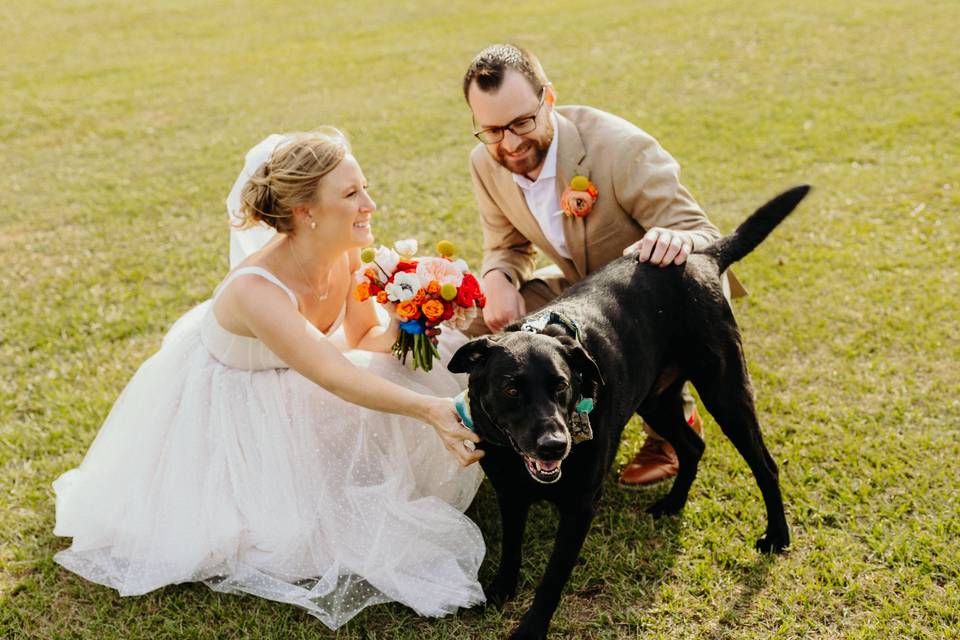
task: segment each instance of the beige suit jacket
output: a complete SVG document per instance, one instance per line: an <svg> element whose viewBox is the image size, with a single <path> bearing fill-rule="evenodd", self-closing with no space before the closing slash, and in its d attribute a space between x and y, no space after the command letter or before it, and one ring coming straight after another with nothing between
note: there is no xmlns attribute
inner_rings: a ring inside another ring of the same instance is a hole
<svg viewBox="0 0 960 640"><path fill-rule="evenodd" d="M642 238L650 227L662 227L692 232L695 251L704 247L722 236L679 180L679 165L649 134L623 119L593 108L582 106L556 107L558 144L556 182L559 195L575 175L587 176L597 188L599 195L590 213L584 218L564 216L563 229L571 259L563 258L546 239L510 172L494 160L482 143L470 155L471 173L480 214L484 243L482 275L497 268L509 274L518 288L533 276L537 248L547 254L571 284L618 258L628 245ZM730 273L731 292L735 297L746 293Z"/></svg>

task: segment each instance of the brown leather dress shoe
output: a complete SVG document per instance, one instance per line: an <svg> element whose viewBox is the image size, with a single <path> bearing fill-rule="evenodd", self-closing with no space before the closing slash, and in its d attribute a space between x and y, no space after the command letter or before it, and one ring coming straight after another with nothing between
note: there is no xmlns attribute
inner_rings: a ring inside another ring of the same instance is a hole
<svg viewBox="0 0 960 640"><path fill-rule="evenodd" d="M643 445L632 461L622 469L619 478L619 484L626 486L643 486L653 484L675 476L679 468L678 461L674 448L665 440L648 436ZM695 408L688 422L693 430L702 437L702 422L698 413Z"/></svg>

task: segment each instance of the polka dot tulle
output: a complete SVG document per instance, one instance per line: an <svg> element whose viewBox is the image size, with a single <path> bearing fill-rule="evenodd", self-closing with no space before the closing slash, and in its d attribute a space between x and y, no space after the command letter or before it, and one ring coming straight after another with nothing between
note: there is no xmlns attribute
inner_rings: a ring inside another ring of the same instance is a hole
<svg viewBox="0 0 960 640"><path fill-rule="evenodd" d="M302 607L334 629L369 605L397 600L425 616L442 616L484 601L476 576L485 551L478 527L463 514L482 480L478 464L463 470L430 428L410 419L374 412L346 403L287 368L251 370L224 365L200 335L211 313L209 301L185 315L169 333L159 352L144 363L120 396L81 465L55 481L57 518L55 534L74 538L71 547L55 555L56 562L91 581L114 588L122 595L137 595L174 583L202 581L218 592L245 593ZM403 368L390 354L348 353L354 363L423 393L452 396L460 391L460 381L438 364L430 374Z"/></svg>

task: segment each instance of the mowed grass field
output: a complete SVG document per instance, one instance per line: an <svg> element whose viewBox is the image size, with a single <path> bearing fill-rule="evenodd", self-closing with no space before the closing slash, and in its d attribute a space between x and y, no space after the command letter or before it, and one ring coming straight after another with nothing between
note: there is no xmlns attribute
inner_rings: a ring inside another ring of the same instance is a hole
<svg viewBox="0 0 960 640"><path fill-rule="evenodd" d="M555 638L960 638L960 435L960 317L957 244L960 233L960 2L812 1L488 2L51 2L34 0L0 7L0 159L0 589L0 638L260 638L427 639L503 637L527 608L551 547L556 515L545 505L533 511L518 597L502 609L472 610L441 620L422 619L398 604L370 608L336 633L294 607L185 584L131 599L78 579L51 561L69 541L54 537L53 479L78 464L122 387L179 315L208 296L228 267L224 201L247 149L269 133L334 124L348 132L380 208L375 221L379 241L414 235L424 243L453 238L475 266L480 260L480 236L467 168L471 122L459 88L472 54L491 42L514 41L539 53L562 103L590 104L628 118L657 137L682 163L684 181L715 222L726 231L781 188L808 181L816 191L737 271L752 295L736 304L766 440L779 466L794 545L781 557L763 557L752 548L765 523L762 501L746 465L708 418L706 455L683 515L655 522L643 511L667 486L626 493L611 482L551 629ZM487 579L499 555L499 522L494 495L486 485L469 511L488 541ZM639 429L632 424L620 454L621 462L640 444Z"/></svg>

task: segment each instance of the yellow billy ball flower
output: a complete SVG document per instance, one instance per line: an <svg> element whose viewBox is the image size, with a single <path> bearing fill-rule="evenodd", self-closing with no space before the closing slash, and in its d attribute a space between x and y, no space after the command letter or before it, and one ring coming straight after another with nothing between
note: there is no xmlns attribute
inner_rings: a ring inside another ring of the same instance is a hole
<svg viewBox="0 0 960 640"><path fill-rule="evenodd" d="M441 286L440 293L441 297L445 300L450 301L457 297L457 287L451 283L446 283Z"/></svg>
<svg viewBox="0 0 960 640"><path fill-rule="evenodd" d="M447 258L451 257L456 253L456 249L455 245L451 242L447 240L442 240L437 243L436 247L438 254L442 256Z"/></svg>
<svg viewBox="0 0 960 640"><path fill-rule="evenodd" d="M584 176L578 175L572 178L570 185L571 188L576 191L586 191L589 187L590 183L589 179Z"/></svg>
<svg viewBox="0 0 960 640"><path fill-rule="evenodd" d="M376 250L372 247L365 247L361 252L360 257L363 263L370 263L374 261L376 254Z"/></svg>

